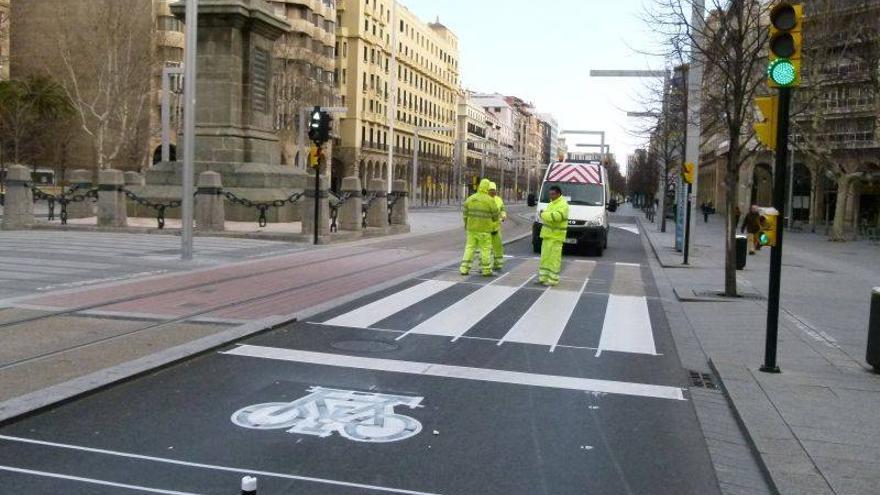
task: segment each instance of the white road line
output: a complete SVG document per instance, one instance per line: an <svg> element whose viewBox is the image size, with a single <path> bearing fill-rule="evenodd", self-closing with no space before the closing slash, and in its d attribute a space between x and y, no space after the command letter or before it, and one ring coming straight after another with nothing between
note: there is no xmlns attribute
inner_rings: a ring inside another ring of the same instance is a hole
<svg viewBox="0 0 880 495"><path fill-rule="evenodd" d="M620 266L639 267L643 266L642 265L638 263L630 263L620 262L616 262L615 265Z"/></svg>
<svg viewBox="0 0 880 495"><path fill-rule="evenodd" d="M93 448L68 444L38 440L12 436L0 435L0 440L67 449L82 452L86 452L139 460L204 469L256 476L262 476L354 488L405 495L441 495L434 493L407 490L363 484L281 473L208 464L184 461L104 449Z"/></svg>
<svg viewBox="0 0 880 495"><path fill-rule="evenodd" d="M585 279L578 291L548 289L537 299L527 311L498 343L499 347L503 342L511 342L542 345L550 346L550 352L554 351L575 308L587 284L589 279Z"/></svg>
<svg viewBox="0 0 880 495"><path fill-rule="evenodd" d="M472 293L400 336L397 341L410 334L431 335L437 335L451 337L455 340L462 335L519 290L526 282L517 286L500 285L496 283L504 279L506 274L490 284L485 286Z"/></svg>
<svg viewBox="0 0 880 495"><path fill-rule="evenodd" d="M639 235L640 233L639 229L637 225L627 224L611 224L610 227L622 230L634 234Z"/></svg>
<svg viewBox="0 0 880 495"><path fill-rule="evenodd" d="M539 374L492 369L467 367L419 362L353 356L248 345L243 345L220 354L320 365L437 377L452 378L550 388L675 400L685 400L681 388L628 382Z"/></svg>
<svg viewBox="0 0 880 495"><path fill-rule="evenodd" d="M642 354L657 355L646 297L636 296L627 296L611 294L608 302L600 341L596 355L598 357L605 351L613 351Z"/></svg>
<svg viewBox="0 0 880 495"><path fill-rule="evenodd" d="M426 281L354 310L324 322L327 325L357 328L366 328L384 319L450 287L454 286L455 282L433 280Z"/></svg>
<svg viewBox="0 0 880 495"><path fill-rule="evenodd" d="M170 495L199 495L192 492L184 492L151 488L140 486L113 482L95 479L42 471L33 470L0 465L0 471L4 471L43 477L53 478L112 487L151 493Z"/></svg>

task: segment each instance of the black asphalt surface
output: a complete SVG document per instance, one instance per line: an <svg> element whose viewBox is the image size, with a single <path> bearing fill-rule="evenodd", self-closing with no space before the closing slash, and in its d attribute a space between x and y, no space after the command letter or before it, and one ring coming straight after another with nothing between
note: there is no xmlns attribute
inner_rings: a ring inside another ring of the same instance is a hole
<svg viewBox="0 0 880 495"><path fill-rule="evenodd" d="M286 327L69 403L0 428L0 493L116 494L139 493L237 493L242 475L253 474L259 478L259 494L442 494L446 495L701 494L719 493L705 443L687 392L687 377L678 360L639 235L614 227L606 254L599 259L566 254L566 268L584 260L597 262L570 319L547 323L566 326L553 353L546 346L499 341L545 290L532 284L524 285L456 340L436 335L401 335L492 281L472 276L366 328L338 327L322 323L449 272L424 276ZM610 291L620 263L640 265L657 355L609 352L596 356ZM546 384L564 377L623 382L683 389L683 400L560 388ZM223 354L245 348L314 353L316 362ZM535 260L528 238L508 246L508 271ZM377 409L350 409L341 395L360 406L371 400L386 401ZM286 404L323 393L328 400ZM271 429L241 427L242 417ZM629 218L615 217L615 224L632 223ZM352 420L353 414L367 415L367 421ZM336 361L362 357L364 361Z"/></svg>

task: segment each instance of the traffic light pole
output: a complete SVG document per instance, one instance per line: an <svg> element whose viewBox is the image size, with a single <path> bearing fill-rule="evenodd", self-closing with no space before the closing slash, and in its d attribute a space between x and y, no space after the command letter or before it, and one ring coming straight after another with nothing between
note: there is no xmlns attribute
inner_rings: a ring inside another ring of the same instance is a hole
<svg viewBox="0 0 880 495"><path fill-rule="evenodd" d="M689 252L690 242L691 226L692 204L691 199L693 186L692 183L688 183L687 188L687 203L685 225L685 234L683 254L683 265L689 265Z"/></svg>
<svg viewBox="0 0 880 495"><path fill-rule="evenodd" d="M321 164L319 163L314 167L315 171L314 215L313 232L313 241L314 245L318 245L319 241L319 230L320 232L319 223L320 191L320 172ZM319 157L322 146L316 143Z"/></svg>
<svg viewBox="0 0 880 495"><path fill-rule="evenodd" d="M779 227L781 222L777 222L776 231L776 245L772 248L771 254L767 322L764 364L760 368L761 372L774 373L780 373L780 369L777 364L777 352L782 260L783 237L784 229ZM785 218L785 209L786 199L788 148L791 96L792 88L782 86L779 90L779 101L777 129L777 143L775 161L773 202L774 208L778 210L780 220Z"/></svg>

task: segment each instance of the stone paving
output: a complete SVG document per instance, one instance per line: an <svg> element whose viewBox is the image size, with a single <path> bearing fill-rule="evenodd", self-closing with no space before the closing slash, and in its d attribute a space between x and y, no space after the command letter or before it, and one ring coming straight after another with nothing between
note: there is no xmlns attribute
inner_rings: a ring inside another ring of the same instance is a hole
<svg viewBox="0 0 880 495"><path fill-rule="evenodd" d="M880 455L875 447L880 439L880 376L871 372L864 359L870 288L880 284L880 248L864 241L836 245L814 234L786 234L785 243L778 362L783 372L777 375L757 371L763 360L767 300L708 298L663 299L667 312L680 308L682 318L689 323L700 349L711 361L738 418L780 494L876 494L880 481ZM690 267L681 267L681 255L672 249L674 225L664 235L642 217L640 221L662 267L661 272L675 296L723 288L723 234L719 218L713 217L707 225L699 221L695 238L697 247ZM739 284L743 291L766 296L770 253L766 250L748 258L747 270L739 272ZM747 484L725 479L719 472L720 481L742 489L735 493L759 493Z"/></svg>

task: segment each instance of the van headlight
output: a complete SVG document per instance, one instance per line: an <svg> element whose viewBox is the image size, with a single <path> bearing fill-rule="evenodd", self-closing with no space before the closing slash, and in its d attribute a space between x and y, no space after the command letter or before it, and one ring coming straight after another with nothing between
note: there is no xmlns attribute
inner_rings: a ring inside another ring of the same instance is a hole
<svg viewBox="0 0 880 495"><path fill-rule="evenodd" d="M585 226L590 227L598 227L602 225L602 222L598 220L586 220L584 224Z"/></svg>

